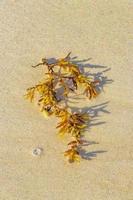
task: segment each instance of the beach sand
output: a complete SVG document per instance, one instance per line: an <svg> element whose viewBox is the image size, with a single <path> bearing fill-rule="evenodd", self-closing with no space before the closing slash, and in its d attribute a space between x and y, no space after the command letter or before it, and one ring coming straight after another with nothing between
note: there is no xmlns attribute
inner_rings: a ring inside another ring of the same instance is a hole
<svg viewBox="0 0 133 200"><path fill-rule="evenodd" d="M133 50L133 44L131 28L133 16L132 8L133 4L132 0L110 0L112 1L101 0L97 1L93 0L71 0L67 1L57 0L13 0L1 0L0 3L0 92L0 200L133 200L133 156L132 152L133 130L133 92L132 88L133 74L133 60L130 55ZM84 147L87 152L86 159L81 160L80 164L75 163L70 164L65 161L63 154L67 147L66 139L60 140L57 136L55 127L56 125L56 119L52 118L45 120L39 111L37 107L24 100L23 96L27 87L33 86L41 79L43 71L42 67L34 69L30 66L39 62L41 58L63 57L70 51L72 51L72 57L77 56L83 66L88 63L91 67L87 69L101 77L103 85L103 92L94 100L90 101L86 99L74 103L73 105L88 109L94 115L94 120L85 136L90 141L90 145ZM33 156L32 151L39 146L44 151L38 156ZM91 59L85 62L82 61L89 58Z"/></svg>

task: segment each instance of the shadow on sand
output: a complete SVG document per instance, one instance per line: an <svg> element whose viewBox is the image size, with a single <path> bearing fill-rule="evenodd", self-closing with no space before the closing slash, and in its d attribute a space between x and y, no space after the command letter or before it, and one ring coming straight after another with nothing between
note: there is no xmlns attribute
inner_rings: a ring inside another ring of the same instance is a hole
<svg viewBox="0 0 133 200"><path fill-rule="evenodd" d="M82 109L80 109L80 112L83 113L88 113L90 117L90 119L87 125L86 131L89 131L90 130L92 126L97 126L107 123L104 121L99 121L100 115L106 113L104 114L108 114L111 112L107 111L107 107L109 102L107 102L93 106L89 107L85 107ZM86 160L93 160L91 159L97 156L97 154L108 152L105 150L100 150L96 151L88 152L83 148L86 147L90 145L96 145L100 143L93 141L89 141L82 139L83 143L83 144L80 145L79 150L78 148L81 157ZM74 108L71 109L76 112L78 111L78 109L74 107Z"/></svg>
<svg viewBox="0 0 133 200"><path fill-rule="evenodd" d="M104 74L112 69L105 66L95 64L91 64L87 62L91 60L91 58L86 59L82 60L77 60L77 57L74 57L69 60L74 64L78 65L80 69L80 71L86 75L86 76L90 77L95 81L99 81L97 88L96 88L99 93L103 91L104 90L104 86L112 83L113 81L112 79L108 79L108 77ZM109 101L93 106L89 107L85 107L79 110L75 107L72 108L73 111L79 111L83 113L86 112L89 114L90 118L89 123L88 121L88 126L87 130L88 130L93 126L97 126L107 123L104 121L99 121L99 118L101 114L107 114L111 113L107 110L107 107L109 103ZM82 158L86 160L91 160L99 154L107 152L106 150L100 150L89 152L88 152L82 148L85 146L92 145L100 144L94 141L89 141L83 140L83 144L79 147L79 152ZM95 69L102 70L99 72L92 73L90 72L86 72L86 69Z"/></svg>

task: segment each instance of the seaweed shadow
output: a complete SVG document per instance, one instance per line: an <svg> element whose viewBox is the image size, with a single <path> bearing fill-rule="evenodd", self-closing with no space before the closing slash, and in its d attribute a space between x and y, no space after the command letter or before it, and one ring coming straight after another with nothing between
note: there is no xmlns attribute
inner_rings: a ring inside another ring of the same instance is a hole
<svg viewBox="0 0 133 200"><path fill-rule="evenodd" d="M86 160L92 160L95 156L96 158L97 154L105 153L108 151L102 150L94 151L88 152L83 149L79 149L79 152L82 158Z"/></svg>
<svg viewBox="0 0 133 200"><path fill-rule="evenodd" d="M108 114L110 113L107 109L107 107L109 103L109 101L93 106L89 107L85 107L81 109L77 109L77 107L71 107L71 108L73 111L74 112L88 113L89 117L90 115L90 120L89 120L87 125L88 125L87 131L88 130L93 126L96 126L101 125L107 123L104 121L99 121L99 119L100 115L104 113L104 114Z"/></svg>
<svg viewBox="0 0 133 200"><path fill-rule="evenodd" d="M111 68L109 68L106 66L94 64L87 63L92 59L90 58L81 60L77 60L77 57L72 57L74 58L69 58L72 63L78 65L79 68L82 73L83 73L87 76L92 77L92 78L94 81L98 81L99 83L96 87L96 88L99 93L104 90L104 86L109 84L113 83L113 80L108 78L105 74L107 72L111 70ZM109 101L93 106L89 107L85 107L81 109L77 109L76 107L72 107L72 110L75 112L79 111L82 113L88 113L90 117L90 119L88 123L87 130L88 130L93 126L97 126L107 123L104 121L99 121L99 116L104 113L107 114L111 113L107 110L107 107L109 103ZM104 150L100 150L89 152L82 148L85 146L97 144L100 144L94 141L88 141L84 140L83 143L84 144L81 144L79 148L79 152L82 158L86 160L91 160L99 154L101 153L105 153L108 151ZM102 69L102 71L93 73L86 71L86 67L88 69L93 69L95 68L97 70Z"/></svg>
<svg viewBox="0 0 133 200"><path fill-rule="evenodd" d="M88 113L90 117L90 119L87 125L86 131L90 130L92 126L97 126L107 123L104 121L100 121L99 118L104 112L104 114L108 114L110 113L107 109L108 103L109 103L108 101L94 106L89 107L85 107L81 109L78 109L75 107L72 108L73 112L78 112L76 111L83 113ZM100 153L104 153L108 151L105 150L101 150L89 152L88 152L83 148L91 145L96 145L100 143L93 141L84 140L83 137L81 137L82 143L79 148L79 153L83 159L88 160L93 160L91 159L95 157Z"/></svg>

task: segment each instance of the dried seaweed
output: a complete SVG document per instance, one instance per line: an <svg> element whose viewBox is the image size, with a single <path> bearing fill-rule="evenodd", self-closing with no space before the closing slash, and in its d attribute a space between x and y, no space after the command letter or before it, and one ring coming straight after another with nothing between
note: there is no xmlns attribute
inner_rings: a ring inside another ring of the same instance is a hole
<svg viewBox="0 0 133 200"><path fill-rule="evenodd" d="M27 89L27 93L24 97L32 102L36 99L41 112L46 116L54 115L59 118L59 121L56 128L59 130L58 133L63 136L67 134L73 139L68 145L68 150L64 151L64 156L68 158L69 162L79 161L80 159L79 149L83 142L81 138L84 131L87 126L88 121L89 117L87 113L83 113L73 112L70 110L68 105L64 105L63 103L67 99L69 99L69 94L74 93L82 86L83 90L83 94L84 94L90 99L95 98L98 94L96 87L99 81L93 81L82 73L77 65L72 63L70 57L71 53L67 53L69 54L64 58L58 59L53 63L49 63L47 58L43 58L41 62L36 65L31 67L46 66L47 68L47 73L45 73L44 80L40 82L36 85ZM58 92L60 88L62 88L61 93Z"/></svg>

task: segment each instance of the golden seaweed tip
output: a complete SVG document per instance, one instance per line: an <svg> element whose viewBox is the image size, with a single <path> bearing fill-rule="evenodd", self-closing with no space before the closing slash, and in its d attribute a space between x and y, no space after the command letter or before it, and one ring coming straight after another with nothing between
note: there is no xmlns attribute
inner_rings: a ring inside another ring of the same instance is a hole
<svg viewBox="0 0 133 200"><path fill-rule="evenodd" d="M64 152L64 156L67 158L70 163L72 162L76 162L74 161L79 162L80 162L80 158L81 158L78 151L72 148L73 149L68 149L68 150Z"/></svg>

